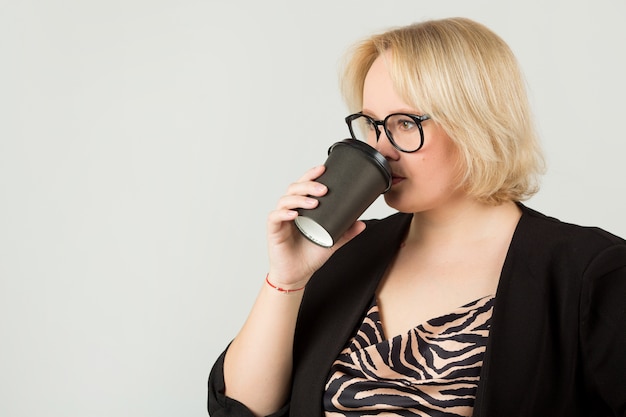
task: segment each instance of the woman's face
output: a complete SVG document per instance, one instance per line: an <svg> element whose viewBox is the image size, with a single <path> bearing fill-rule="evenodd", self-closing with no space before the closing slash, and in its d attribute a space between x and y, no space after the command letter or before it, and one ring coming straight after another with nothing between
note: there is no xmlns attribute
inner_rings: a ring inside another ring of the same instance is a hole
<svg viewBox="0 0 626 417"><path fill-rule="evenodd" d="M458 152L452 141L442 128L430 120L422 122L424 134L424 146L415 153L400 152L392 146L383 130L377 143L369 143L387 158L392 168L393 178L392 188L384 195L388 205L401 212L420 212L435 209L467 197L457 185L459 180L459 159ZM364 83L362 112L378 120L383 120L388 114L401 112L415 114L422 114L419 110L407 104L395 91L387 66L387 62L392 56L388 53L378 57L369 70Z"/></svg>

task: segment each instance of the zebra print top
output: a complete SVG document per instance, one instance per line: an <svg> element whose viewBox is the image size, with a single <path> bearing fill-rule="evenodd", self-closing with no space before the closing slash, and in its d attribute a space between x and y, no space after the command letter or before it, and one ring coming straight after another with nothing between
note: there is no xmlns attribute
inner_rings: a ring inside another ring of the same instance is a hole
<svg viewBox="0 0 626 417"><path fill-rule="evenodd" d="M327 382L324 397L326 416L353 416L374 415L450 417L471 416L488 335L494 300L494 296L487 296L465 305L446 315L432 319L402 335L386 340L385 339L375 298L357 333L333 364Z"/></svg>

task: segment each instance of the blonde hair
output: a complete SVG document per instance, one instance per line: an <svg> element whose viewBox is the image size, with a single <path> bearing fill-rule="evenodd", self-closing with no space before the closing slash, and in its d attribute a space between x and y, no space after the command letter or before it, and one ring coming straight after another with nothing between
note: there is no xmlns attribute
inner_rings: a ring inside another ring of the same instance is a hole
<svg viewBox="0 0 626 417"><path fill-rule="evenodd" d="M364 79L375 58L387 51L391 54L389 69L396 90L405 101L426 114L446 131L461 153L462 175L459 185L478 200L492 204L508 201L523 201L538 191L538 179L546 167L534 127L524 81L517 60L508 46L501 38L483 25L463 17L428 21L394 29L371 37L357 44L349 53L341 82L341 90L351 112L362 110Z"/></svg>

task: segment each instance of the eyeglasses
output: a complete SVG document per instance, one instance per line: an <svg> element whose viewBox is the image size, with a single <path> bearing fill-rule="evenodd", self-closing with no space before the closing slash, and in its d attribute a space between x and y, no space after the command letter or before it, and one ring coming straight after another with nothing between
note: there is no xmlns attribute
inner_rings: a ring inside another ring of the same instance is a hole
<svg viewBox="0 0 626 417"><path fill-rule="evenodd" d="M362 113L356 113L346 117L345 120L349 128L352 138L358 140L371 144L379 142L381 132L378 126L382 126L388 138L393 146L398 150L402 152L410 153L418 151L423 146L424 140L424 136L421 123L431 118L427 115L417 115L402 113L396 113L386 116L384 120L376 120Z"/></svg>

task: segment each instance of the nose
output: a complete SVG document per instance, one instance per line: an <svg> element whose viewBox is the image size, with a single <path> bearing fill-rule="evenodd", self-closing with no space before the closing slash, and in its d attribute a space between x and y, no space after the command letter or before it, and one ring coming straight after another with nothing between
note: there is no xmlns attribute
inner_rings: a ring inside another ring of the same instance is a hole
<svg viewBox="0 0 626 417"><path fill-rule="evenodd" d="M397 160L399 157L399 151L394 147L386 133L386 131L382 127L378 127L380 134L376 143L375 149L383 155L386 159L391 160Z"/></svg>

